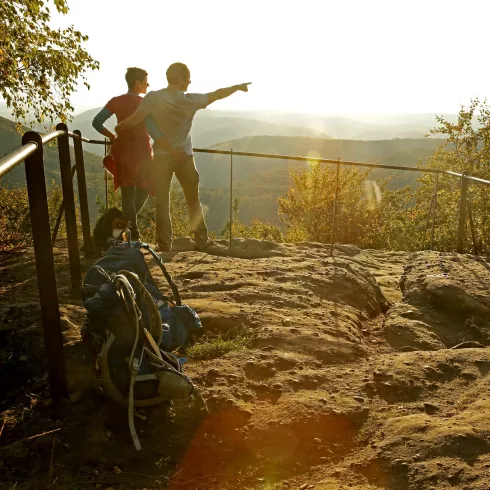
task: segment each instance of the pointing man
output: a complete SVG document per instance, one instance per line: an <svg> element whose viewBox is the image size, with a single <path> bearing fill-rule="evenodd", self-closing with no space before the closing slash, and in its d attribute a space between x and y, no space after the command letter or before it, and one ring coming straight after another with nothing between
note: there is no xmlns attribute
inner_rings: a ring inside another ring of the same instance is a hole
<svg viewBox="0 0 490 490"><path fill-rule="evenodd" d="M172 230L169 198L171 181L174 173L182 187L188 208L191 228L194 238L196 250L210 252L225 248L209 239L198 191L199 177L194 160L190 133L194 116L197 111L218 100L226 98L238 91L248 92L249 82L220 89L206 94L186 93L191 80L190 70L184 63L174 63L168 67L166 74L168 83L166 88L148 93L134 113L116 126L116 132L120 133L140 123L150 116L163 137L155 141L154 152L155 183L157 189L156 212L156 227L157 241L160 251L167 252L171 250L172 242Z"/></svg>

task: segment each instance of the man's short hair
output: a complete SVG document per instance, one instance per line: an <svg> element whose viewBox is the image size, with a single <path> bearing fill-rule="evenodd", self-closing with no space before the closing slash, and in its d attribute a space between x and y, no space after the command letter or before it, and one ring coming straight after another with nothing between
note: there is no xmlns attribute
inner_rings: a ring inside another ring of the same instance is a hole
<svg viewBox="0 0 490 490"><path fill-rule="evenodd" d="M148 76L148 73L144 70L140 68L135 67L131 67L127 69L125 77L127 84L129 89L133 88L136 82L140 82L144 80L144 78Z"/></svg>
<svg viewBox="0 0 490 490"><path fill-rule="evenodd" d="M167 70L166 75L168 83L178 83L183 78L190 75L190 71L188 67L182 63L178 62L170 65Z"/></svg>

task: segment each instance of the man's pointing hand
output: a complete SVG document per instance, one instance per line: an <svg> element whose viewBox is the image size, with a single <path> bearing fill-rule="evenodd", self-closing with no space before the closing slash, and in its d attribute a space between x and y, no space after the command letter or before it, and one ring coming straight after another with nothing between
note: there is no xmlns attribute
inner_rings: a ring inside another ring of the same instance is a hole
<svg viewBox="0 0 490 490"><path fill-rule="evenodd" d="M244 83L237 86L238 90L246 92L248 92L248 85L249 85L252 83L250 82L246 83Z"/></svg>

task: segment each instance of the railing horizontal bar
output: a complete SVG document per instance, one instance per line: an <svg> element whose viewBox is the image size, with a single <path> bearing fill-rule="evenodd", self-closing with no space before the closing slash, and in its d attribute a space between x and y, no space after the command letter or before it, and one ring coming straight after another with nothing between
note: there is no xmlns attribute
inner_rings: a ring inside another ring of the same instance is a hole
<svg viewBox="0 0 490 490"><path fill-rule="evenodd" d="M465 176L465 179L485 184L490 185L490 181L476 177L472 176Z"/></svg>
<svg viewBox="0 0 490 490"><path fill-rule="evenodd" d="M49 142L55 139L56 139L64 134L64 131L60 130L56 130L41 136L42 140L42 144L44 145Z"/></svg>
<svg viewBox="0 0 490 490"><path fill-rule="evenodd" d="M309 162L336 164L374 168L380 168L398 170L402 170L432 173L444 173L445 171L438 169L421 168L415 167L399 166L370 163L345 161L333 160L329 159L305 157L284 155L280 155L234 151L233 156L242 156L266 158ZM194 148L194 152L229 155L231 151L223 150L215 150Z"/></svg>
<svg viewBox="0 0 490 490"><path fill-rule="evenodd" d="M77 135L76 133L68 132L69 137L75 139L75 138L87 143L93 144L110 145L113 143L109 141L97 140L95 140L89 139L82 136Z"/></svg>
<svg viewBox="0 0 490 490"><path fill-rule="evenodd" d="M8 172L12 170L15 166L24 161L24 159L33 154L37 149L37 144L33 142L27 144L22 146L18 149L1 159L0 160L0 178L7 174Z"/></svg>
<svg viewBox="0 0 490 490"><path fill-rule="evenodd" d="M24 159L36 152L37 146L34 142L24 145L6 156L0 159L0 178L2 177L12 170L15 166L24 161ZM59 130L45 134L41 137L43 145L61 136L66 132ZM105 144L109 145L113 143L109 142L89 139L82 137L68 131L68 135L73 138L77 138L84 142L94 144Z"/></svg>
<svg viewBox="0 0 490 490"><path fill-rule="evenodd" d="M451 171L445 171L442 173L446 173L445 174L454 176L459 177L460 177L461 179L462 175L463 174Z"/></svg>

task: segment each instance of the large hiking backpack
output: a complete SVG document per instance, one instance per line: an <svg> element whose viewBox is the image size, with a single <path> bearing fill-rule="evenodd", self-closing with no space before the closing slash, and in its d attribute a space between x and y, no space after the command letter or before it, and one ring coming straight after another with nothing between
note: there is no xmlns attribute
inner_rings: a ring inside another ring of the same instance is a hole
<svg viewBox="0 0 490 490"><path fill-rule="evenodd" d="M136 449L141 449L134 425L135 407L152 406L167 400L185 399L192 395L194 388L190 379L183 374L184 354L185 350L203 330L196 312L186 305L182 305L179 291L164 266L162 261L149 245L139 242L130 242L113 241L113 246L108 249L104 256L90 267L84 279L82 296L87 312L87 320L82 333L83 340L91 345L97 353L97 371L99 375L100 387L104 394L119 403L127 406L130 430ZM171 295L167 296L162 293L152 277L141 249L146 249L157 261L171 289Z"/></svg>

